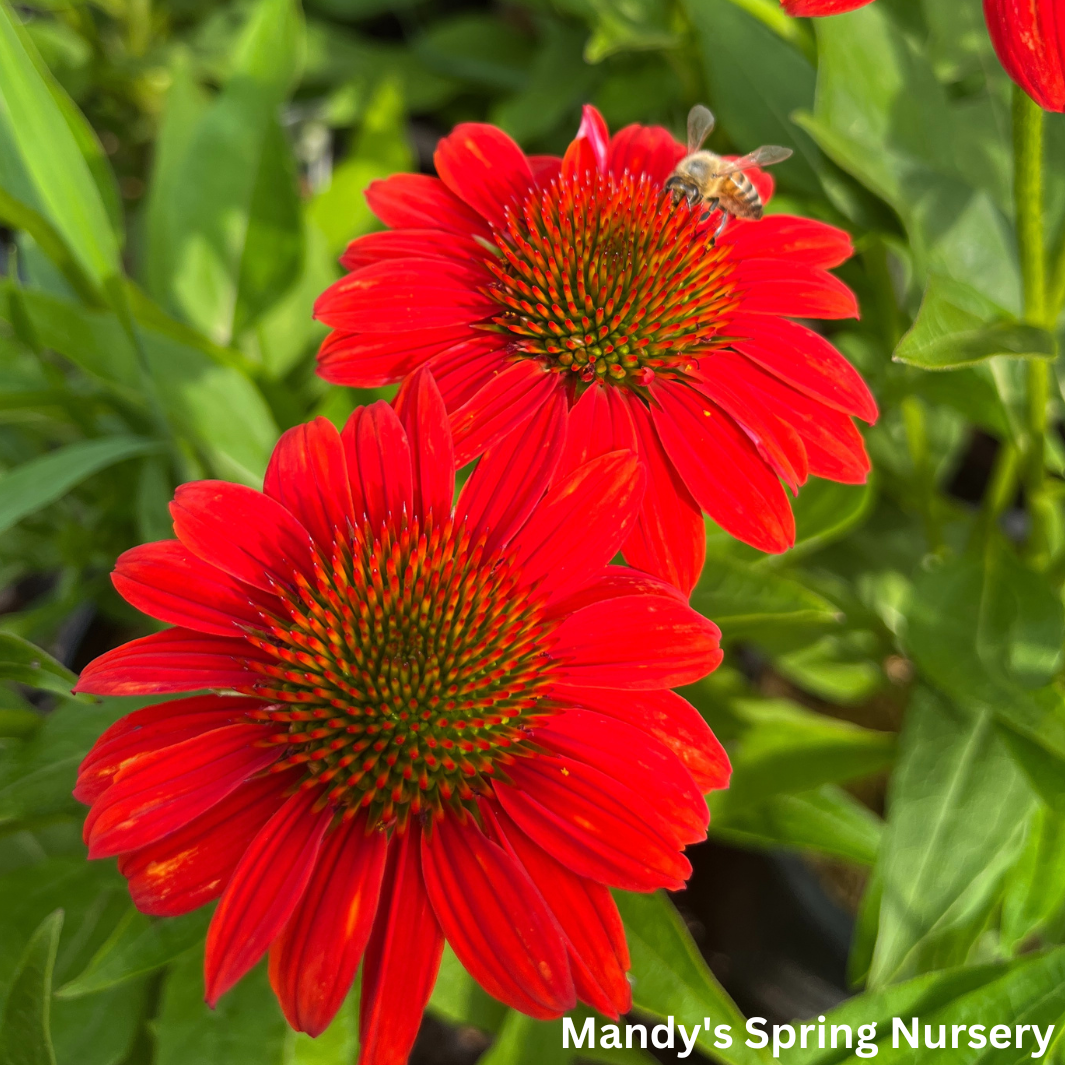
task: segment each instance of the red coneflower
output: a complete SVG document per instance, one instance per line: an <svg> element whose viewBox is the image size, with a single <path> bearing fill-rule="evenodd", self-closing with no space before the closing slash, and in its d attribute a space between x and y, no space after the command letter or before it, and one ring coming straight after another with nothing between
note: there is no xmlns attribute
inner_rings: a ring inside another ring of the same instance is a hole
<svg viewBox="0 0 1065 1065"><path fill-rule="evenodd" d="M700 507L736 536L764 550L783 551L794 541L794 523L781 478L795 490L811 473L846 482L863 482L870 464L850 414L874 420L876 405L858 374L824 338L787 318L844 318L858 313L853 294L828 271L852 253L848 234L820 222L780 214L756 223L732 222L715 242L719 220L675 204L661 188L684 150L663 128L630 126L610 138L599 112L586 106L580 131L563 159L525 156L512 140L493 126L465 123L441 141L434 160L440 177L397 175L369 186L370 207L392 229L355 240L342 259L351 272L320 296L315 314L334 329L319 354L319 373L335 383L370 386L400 379L420 364L432 367L450 414L460 466L561 395L569 408L567 450L588 458L616 449L635 449L648 470L648 492L623 552L630 563L690 590L704 561L705 537ZM751 171L764 200L772 190L768 175Z"/></svg>
<svg viewBox="0 0 1065 1065"><path fill-rule="evenodd" d="M358 409L340 434L323 418L285 433L273 454L262 493L224 481L183 484L171 508L178 539L137 547L119 558L113 581L125 600L171 627L98 657L81 675L78 691L117 695L214 691L136 711L106 731L83 763L75 795L91 805L84 830L91 858L117 855L138 908L157 915L181 914L221 896L207 937L206 998L212 1004L269 950L271 982L293 1027L316 1035L330 1023L362 962L361 1063L399 1065L409 1054L446 939L469 971L492 995L535 1017L557 1016L580 999L613 1017L630 1007L624 932L607 885L637 891L680 887L691 870L682 848L704 836L708 816L703 791L727 785L728 759L697 711L668 688L704 676L720 662L719 631L659 579L609 563L637 517L645 477L633 453L617 450L585 462L566 449L563 399L546 402L526 430L488 451L454 503L453 452L446 411L428 370L407 380L395 403Z"/></svg>
<svg viewBox="0 0 1065 1065"><path fill-rule="evenodd" d="M999 59L1009 76L1045 111L1065 112L1065 5L1059 0L984 0L984 12L991 39Z"/></svg>

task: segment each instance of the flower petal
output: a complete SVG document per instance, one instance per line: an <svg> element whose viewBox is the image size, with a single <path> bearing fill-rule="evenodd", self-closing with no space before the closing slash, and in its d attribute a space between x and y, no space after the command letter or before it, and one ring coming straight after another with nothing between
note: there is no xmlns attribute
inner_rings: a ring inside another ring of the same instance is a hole
<svg viewBox="0 0 1065 1065"><path fill-rule="evenodd" d="M570 410L564 451L556 477L560 480L590 460L613 451L638 451L638 444L630 408L632 404L622 391L595 381L587 388Z"/></svg>
<svg viewBox="0 0 1065 1065"><path fill-rule="evenodd" d="M535 183L538 188L544 188L559 176L561 169L561 160L558 156L542 155L535 155L527 157Z"/></svg>
<svg viewBox="0 0 1065 1065"><path fill-rule="evenodd" d="M243 719L245 714L264 705L261 700L241 697L226 697L210 694L175 700L146 707L131 713L113 724L100 736L79 767L77 783L73 793L79 801L91 804L105 791L121 768L138 755L164 748Z"/></svg>
<svg viewBox="0 0 1065 1065"><path fill-rule="evenodd" d="M666 452L694 497L717 523L733 535L762 551L783 552L794 543L794 520L784 489L743 432L723 413L690 388L680 385L664 385L651 388L658 405L652 411L654 424Z"/></svg>
<svg viewBox="0 0 1065 1065"><path fill-rule="evenodd" d="M671 596L686 605L688 598L673 585L663 579L639 570L619 565L609 565L604 568L601 575L590 583L561 598L553 599L546 616L561 618L591 604L606 600L635 595Z"/></svg>
<svg viewBox="0 0 1065 1065"><path fill-rule="evenodd" d="M556 630L552 657L557 661L556 675L560 681L582 685L641 690L672 687L700 680L720 663L722 654L718 647L720 631L715 624L672 596L631 595L588 605L564 620Z"/></svg>
<svg viewBox="0 0 1065 1065"><path fill-rule="evenodd" d="M802 263L824 269L831 269L846 261L853 253L852 239L846 231L819 221L790 215L771 215L763 218L757 224L731 227L722 235L721 244L731 244L735 249L736 257L744 259L770 258Z"/></svg>
<svg viewBox="0 0 1065 1065"><path fill-rule="evenodd" d="M491 281L491 275L476 261L456 262L438 259L412 258L386 260L364 267L335 282L318 297L314 309L314 317L329 326L353 332L440 328L475 322L498 311L498 305L481 292Z"/></svg>
<svg viewBox="0 0 1065 1065"><path fill-rule="evenodd" d="M361 1050L357 1065L406 1065L416 1037L423 1011L435 983L445 941L427 894L421 870L420 843L421 830L417 821L411 821L405 832L392 837L380 894L381 903L363 960L359 1033Z"/></svg>
<svg viewBox="0 0 1065 1065"><path fill-rule="evenodd" d="M495 227L500 229L505 225L506 208L520 202L533 184L532 172L526 157L518 145L503 131L491 125L479 123L459 123L451 133L439 142L434 157L435 169L447 187Z"/></svg>
<svg viewBox="0 0 1065 1065"><path fill-rule="evenodd" d="M609 132L603 116L593 105L585 104L582 110L582 119L577 135L568 147L563 159L561 173L568 177L574 177L589 172L606 173L608 168L609 142Z"/></svg>
<svg viewBox="0 0 1065 1065"><path fill-rule="evenodd" d="M177 489L170 510L177 538L196 555L234 577L264 591L272 592L278 583L292 585L295 572L313 576L312 541L309 533L288 510L271 498L246 486L221 481L205 480L180 485ZM240 536L233 536L234 530L240 530Z"/></svg>
<svg viewBox="0 0 1065 1065"><path fill-rule="evenodd" d="M698 711L678 694L669 690L638 692L581 687L559 684L551 687L550 698L568 705L581 707L621 720L654 736L673 751L689 771L702 792L728 787L731 769L726 752Z"/></svg>
<svg viewBox="0 0 1065 1065"><path fill-rule="evenodd" d="M423 367L410 376L401 386L393 402L397 416L403 426L409 443L412 471L413 514L424 523L430 514L435 514L437 523L446 521L452 510L455 484L453 449L448 418L443 399L430 371Z"/></svg>
<svg viewBox="0 0 1065 1065"><path fill-rule="evenodd" d="M705 556L706 530L701 508L695 501L663 447L648 410L641 403L631 403L630 408L638 441L638 454L647 471L647 485L641 510L631 533L623 548L624 556L630 564L662 578L688 595L700 577Z"/></svg>
<svg viewBox="0 0 1065 1065"><path fill-rule="evenodd" d="M565 399L561 392L555 392L533 415L520 432L513 432L485 453L462 489L455 510L456 520L464 520L471 533L486 535L486 547L494 551L508 544L540 502L563 453L566 438Z"/></svg>
<svg viewBox="0 0 1065 1065"><path fill-rule="evenodd" d="M490 238L490 230L479 214L451 192L439 178L417 174L396 174L385 179L372 182L365 191L365 197L373 213L390 229L427 228L443 229L464 236L475 233Z"/></svg>
<svg viewBox="0 0 1065 1065"><path fill-rule="evenodd" d="M296 784L300 773L271 773L248 781L183 827L144 847L118 856L119 872L128 879L131 898L140 911L155 916L176 916L190 912L215 899L222 893L236 865L251 841L285 801L285 791Z"/></svg>
<svg viewBox="0 0 1065 1065"><path fill-rule="evenodd" d="M136 695L184 692L213 688L250 691L262 677L249 666L251 662L274 663L272 656L259 650L243 639L232 639L199 633L183 628L174 628L131 641L96 658L82 672L74 691L100 695Z"/></svg>
<svg viewBox="0 0 1065 1065"><path fill-rule="evenodd" d="M279 503L295 516L315 540L327 559L338 536L345 536L354 514L343 447L339 433L329 420L319 417L312 421L287 430L276 445L265 474L264 493Z"/></svg>
<svg viewBox="0 0 1065 1065"><path fill-rule="evenodd" d="M383 399L369 406L357 408L346 423L341 436L345 452L356 521L367 520L376 531L383 524L413 512L413 474L409 443L402 425L393 408Z"/></svg>
<svg viewBox="0 0 1065 1065"><path fill-rule="evenodd" d="M610 147L609 168L612 174L619 177L626 171L636 175L646 175L655 185L662 185L685 154L685 148L675 140L668 130L657 126L643 126L634 124L623 128L613 136Z"/></svg>
<svg viewBox="0 0 1065 1065"><path fill-rule="evenodd" d="M511 853L524 868L563 930L567 943L576 992L581 1000L614 1019L631 1009L631 989L626 974L630 962L622 920L608 889L603 885L577 875L559 863L521 831L497 804L484 802L482 808L486 824L497 842Z"/></svg>
<svg viewBox="0 0 1065 1065"><path fill-rule="evenodd" d="M260 724L230 724L135 758L118 772L112 784L94 805L86 819L84 832L90 858L107 857L145 846L189 823L239 787L242 783L277 761L283 750L280 746L261 746L273 730Z"/></svg>
<svg viewBox="0 0 1065 1065"><path fill-rule="evenodd" d="M792 260L746 259L734 257L735 269L732 279L734 285L742 294L742 305L745 312L778 315L788 317L838 319L860 317L856 296L843 282L823 269Z"/></svg>
<svg viewBox="0 0 1065 1065"><path fill-rule="evenodd" d="M729 324L730 332L745 339L734 341L732 347L781 380L807 395L843 413L857 416L870 423L875 422L878 416L877 405L867 386L853 366L824 338L804 326L783 319L760 315L736 315Z"/></svg>
<svg viewBox="0 0 1065 1065"><path fill-rule="evenodd" d="M270 948L269 967L270 982L293 1029L316 1036L326 1029L348 993L371 932L377 909L388 846L384 831L367 832L366 815L342 820L325 839L305 892L292 916Z"/></svg>
<svg viewBox="0 0 1065 1065"><path fill-rule="evenodd" d="M689 862L679 851L678 843L660 834L659 830L669 828L653 815L648 815L638 794L599 771L571 759L542 756L517 760L506 769L514 784L495 783L495 792L502 806L523 831L563 865L579 875L615 887L633 891L679 890L692 870Z"/></svg>
<svg viewBox="0 0 1065 1065"><path fill-rule="evenodd" d="M530 418L561 387L558 375L547 372L537 361L524 359L511 363L486 382L464 405L452 413L451 424L457 468L463 466Z"/></svg>
<svg viewBox="0 0 1065 1065"><path fill-rule="evenodd" d="M283 928L304 893L317 861L322 839L333 816L332 808L313 809L321 796L315 789L302 789L288 799L253 839L235 868L212 919L207 936L204 969L206 1002L211 1006L257 963Z"/></svg>
<svg viewBox="0 0 1065 1065"><path fill-rule="evenodd" d="M422 839L421 855L426 888L444 935L467 971L494 997L532 1016L542 1018L554 1017L575 1006L575 994L561 928L522 866L512 855L486 837L471 817L462 825L454 814L445 814Z"/></svg>
<svg viewBox="0 0 1065 1065"><path fill-rule="evenodd" d="M600 573L620 549L635 521L644 491L645 474L634 452L624 451L599 456L553 484L511 543L510 554L520 567L525 580L538 586L540 593L551 599L564 596L583 586Z"/></svg>
<svg viewBox="0 0 1065 1065"><path fill-rule="evenodd" d="M441 346L428 364L448 410L455 411L471 399L484 385L511 364L511 359L506 351L504 339L493 333L480 333L448 346Z"/></svg>
<svg viewBox="0 0 1065 1065"><path fill-rule="evenodd" d="M346 270L353 271L370 264L390 259L411 257L422 258L436 258L461 261L487 256L485 249L469 236L435 228L419 229L399 229L367 234L357 238L350 243L339 261Z"/></svg>
<svg viewBox="0 0 1065 1065"><path fill-rule="evenodd" d="M857 9L873 1L871 0L782 0L783 7L787 13L793 16L808 17L838 14Z"/></svg>
<svg viewBox="0 0 1065 1065"><path fill-rule="evenodd" d="M438 353L471 335L468 325L412 330L386 333L333 331L322 344L317 357L317 374L335 384L356 387L376 387L397 381Z"/></svg>
<svg viewBox="0 0 1065 1065"><path fill-rule="evenodd" d="M247 628L262 628L262 611L277 613L281 603L276 597L238 580L195 555L178 540L157 542L136 546L118 557L111 580L119 594L135 608L161 621L189 628L199 632L230 637L244 634Z"/></svg>

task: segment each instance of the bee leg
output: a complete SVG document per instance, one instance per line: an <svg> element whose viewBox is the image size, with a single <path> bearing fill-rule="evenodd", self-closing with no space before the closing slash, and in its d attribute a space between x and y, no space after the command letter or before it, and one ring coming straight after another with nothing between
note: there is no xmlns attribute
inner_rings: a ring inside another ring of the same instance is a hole
<svg viewBox="0 0 1065 1065"><path fill-rule="evenodd" d="M730 215L726 212L722 212L722 219L714 235L714 239L717 240L724 232L730 220Z"/></svg>

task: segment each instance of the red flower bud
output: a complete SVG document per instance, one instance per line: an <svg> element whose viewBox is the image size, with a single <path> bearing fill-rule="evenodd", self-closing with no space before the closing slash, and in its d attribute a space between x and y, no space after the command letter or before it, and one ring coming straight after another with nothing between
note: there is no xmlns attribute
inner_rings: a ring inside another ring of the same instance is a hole
<svg viewBox="0 0 1065 1065"><path fill-rule="evenodd" d="M999 59L1009 76L1045 110L1060 112L1065 111L1065 2L1061 0L984 0L984 12L991 39Z"/></svg>
<svg viewBox="0 0 1065 1065"><path fill-rule="evenodd" d="M868 4L872 0L782 0L782 4L787 13L794 16L820 16L838 14L853 10Z"/></svg>

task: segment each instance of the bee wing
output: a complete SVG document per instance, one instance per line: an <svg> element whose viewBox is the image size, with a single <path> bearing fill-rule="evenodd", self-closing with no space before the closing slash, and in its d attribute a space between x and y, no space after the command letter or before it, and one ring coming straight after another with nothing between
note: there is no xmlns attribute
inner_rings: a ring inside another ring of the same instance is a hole
<svg viewBox="0 0 1065 1065"><path fill-rule="evenodd" d="M702 104L697 104L690 110L687 122L687 153L691 154L699 150L715 126L715 118L712 112Z"/></svg>
<svg viewBox="0 0 1065 1065"><path fill-rule="evenodd" d="M741 171L756 166L765 166L781 162L790 157L793 153L792 149L778 146L762 146L747 155L734 160L725 161L718 167L716 172L720 176Z"/></svg>

